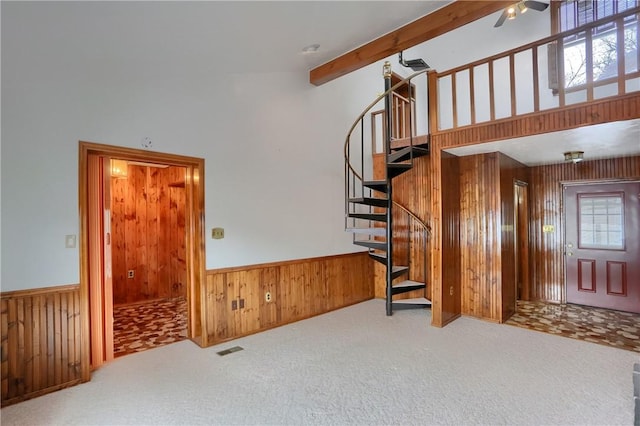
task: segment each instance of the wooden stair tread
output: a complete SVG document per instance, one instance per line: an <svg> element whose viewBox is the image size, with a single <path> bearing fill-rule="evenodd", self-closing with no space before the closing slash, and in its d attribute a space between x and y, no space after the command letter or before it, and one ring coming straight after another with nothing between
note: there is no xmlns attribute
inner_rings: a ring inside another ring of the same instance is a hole
<svg viewBox="0 0 640 426"><path fill-rule="evenodd" d="M394 288L410 287L415 286L426 286L426 284L424 283L414 281L410 280L406 280L406 281L401 282L392 286Z"/></svg>

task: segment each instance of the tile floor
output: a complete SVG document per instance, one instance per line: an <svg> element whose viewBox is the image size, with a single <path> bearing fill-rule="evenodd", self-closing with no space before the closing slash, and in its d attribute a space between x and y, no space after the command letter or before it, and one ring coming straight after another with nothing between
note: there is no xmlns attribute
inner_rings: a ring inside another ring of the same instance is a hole
<svg viewBox="0 0 640 426"><path fill-rule="evenodd" d="M571 305L550 304L543 302L532 302L518 301L517 312L505 324L610 346L640 353L640 314L636 314L605 309ZM114 307L114 353L116 357L161 346L186 339L187 331L186 299L177 299L157 301L142 304Z"/></svg>
<svg viewBox="0 0 640 426"><path fill-rule="evenodd" d="M114 356L118 357L187 339L187 307L185 298L177 298L130 305L114 306Z"/></svg>
<svg viewBox="0 0 640 426"><path fill-rule="evenodd" d="M563 305L540 302L532 302L518 301L516 314L511 317L505 324L516 326L614 347L640 353L640 314L631 313L569 304Z"/></svg>

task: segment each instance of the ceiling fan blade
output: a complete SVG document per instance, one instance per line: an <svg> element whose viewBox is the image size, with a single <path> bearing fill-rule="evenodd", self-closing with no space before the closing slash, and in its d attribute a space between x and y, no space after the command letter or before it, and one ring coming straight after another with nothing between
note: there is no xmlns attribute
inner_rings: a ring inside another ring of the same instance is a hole
<svg viewBox="0 0 640 426"><path fill-rule="evenodd" d="M508 15L507 9L505 9L495 24L494 27L495 28L502 26Z"/></svg>
<svg viewBox="0 0 640 426"><path fill-rule="evenodd" d="M542 2L534 0L524 0L524 5L528 8L538 11L544 11L549 5L549 4Z"/></svg>

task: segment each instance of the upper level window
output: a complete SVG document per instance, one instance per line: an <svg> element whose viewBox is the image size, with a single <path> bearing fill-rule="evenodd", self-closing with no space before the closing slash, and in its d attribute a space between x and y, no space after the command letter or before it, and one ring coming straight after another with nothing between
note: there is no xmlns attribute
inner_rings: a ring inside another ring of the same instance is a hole
<svg viewBox="0 0 640 426"><path fill-rule="evenodd" d="M564 76L565 88L577 88L590 82L595 83L602 82L619 77L619 57L624 54L624 74L630 74L638 71L638 51L637 47L638 33L638 14L626 15L622 25L621 37L619 37L617 21L610 21L602 25L563 38ZM596 21L621 13L639 6L640 0L565 0L558 2L552 2L553 29L555 33L574 30Z"/></svg>
<svg viewBox="0 0 640 426"><path fill-rule="evenodd" d="M600 19L605 18L638 6L638 0L567 0L558 3L559 15L557 31L562 32L578 28L584 25ZM607 25L612 27L612 24Z"/></svg>

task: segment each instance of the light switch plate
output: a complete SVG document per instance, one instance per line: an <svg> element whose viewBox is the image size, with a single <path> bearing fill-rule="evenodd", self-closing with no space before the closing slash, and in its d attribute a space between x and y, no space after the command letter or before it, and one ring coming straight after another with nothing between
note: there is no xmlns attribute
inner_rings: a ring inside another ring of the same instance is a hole
<svg viewBox="0 0 640 426"><path fill-rule="evenodd" d="M76 235L66 235L65 238L65 248L75 248L76 246Z"/></svg>

